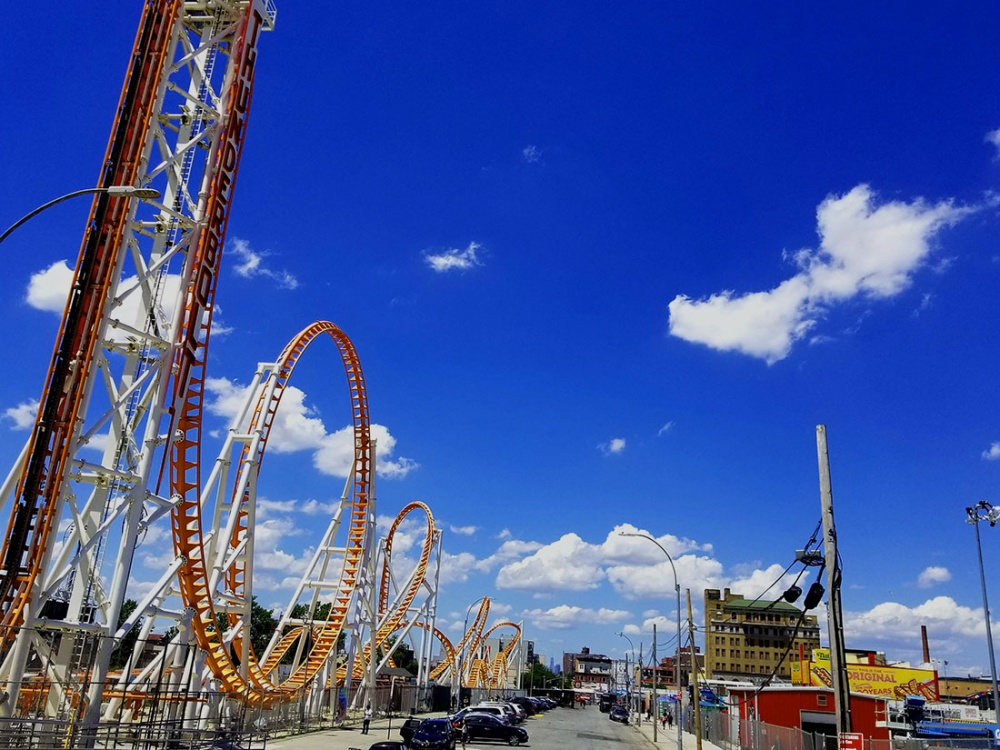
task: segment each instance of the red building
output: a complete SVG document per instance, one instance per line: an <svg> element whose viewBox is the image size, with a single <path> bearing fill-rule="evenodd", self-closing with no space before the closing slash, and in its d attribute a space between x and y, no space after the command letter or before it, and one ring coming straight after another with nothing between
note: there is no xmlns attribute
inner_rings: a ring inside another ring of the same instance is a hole
<svg viewBox="0 0 1000 750"><path fill-rule="evenodd" d="M791 685L765 687L758 694L753 687L729 689L731 703L737 706L742 721L753 718L768 724L837 736L834 693L831 688ZM861 733L865 738L889 740L890 736L888 728L876 726L880 719L884 720L884 698L852 692L849 696L853 731Z"/></svg>

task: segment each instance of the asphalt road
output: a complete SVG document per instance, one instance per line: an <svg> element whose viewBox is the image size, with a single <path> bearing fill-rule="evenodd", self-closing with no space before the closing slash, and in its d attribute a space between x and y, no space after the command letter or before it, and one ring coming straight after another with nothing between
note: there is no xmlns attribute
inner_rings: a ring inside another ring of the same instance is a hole
<svg viewBox="0 0 1000 750"><path fill-rule="evenodd" d="M650 750L648 741L632 727L609 720L607 713L601 713L595 705L584 709L555 708L539 716L529 718L522 726L529 732L529 742L524 746L537 750L604 750L613 746L627 750ZM483 743L481 748L486 749L487 744Z"/></svg>
<svg viewBox="0 0 1000 750"><path fill-rule="evenodd" d="M521 726L529 733L529 741L520 747L535 750L609 750L612 745L623 750L651 750L649 741L633 727L610 721L607 713L601 713L595 705L584 709L557 708L526 719ZM396 727L403 722L397 718L389 730L384 719L373 722L369 735L364 735L358 730L330 730L269 741L266 746L267 750L367 750L375 742L400 739ZM476 740L467 744L467 750L495 750L508 747L505 742Z"/></svg>

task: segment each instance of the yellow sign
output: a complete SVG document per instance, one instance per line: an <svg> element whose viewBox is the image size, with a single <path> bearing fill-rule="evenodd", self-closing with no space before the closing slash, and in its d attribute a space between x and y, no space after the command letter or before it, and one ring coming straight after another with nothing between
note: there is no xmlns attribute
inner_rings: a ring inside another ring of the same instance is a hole
<svg viewBox="0 0 1000 750"><path fill-rule="evenodd" d="M930 701L939 701L939 688L936 672L929 670L861 664L847 664L849 689L854 692L900 700L908 696L918 696ZM791 664L792 679L793 683L833 688L833 684L828 649L814 649L812 653L815 660Z"/></svg>

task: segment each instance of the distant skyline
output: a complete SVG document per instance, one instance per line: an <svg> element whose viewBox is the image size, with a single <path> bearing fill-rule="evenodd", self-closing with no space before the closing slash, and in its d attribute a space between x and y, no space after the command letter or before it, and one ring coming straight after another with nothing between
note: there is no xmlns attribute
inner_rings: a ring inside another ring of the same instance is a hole
<svg viewBox="0 0 1000 750"><path fill-rule="evenodd" d="M1000 185L1000 7L989 2L955 8L924 2L680 6L642 0L624 5L513 2L499 6L279 3L275 29L261 38L253 104L224 255L208 367L205 458L213 460L256 368L313 320L333 320L352 338L364 367L378 452L376 509L381 534L411 499L427 502L443 535L437 626L457 641L470 604L485 594L493 600L492 618L524 623L524 636L552 659L586 646L615 659L659 630L658 656L673 654L676 612L672 571L659 548L618 532L650 533L671 554L700 628L704 588L777 596L800 572L793 562L820 520L815 427L827 424L841 558L847 647L884 651L889 661L921 662L920 626L928 628L932 659L951 675L982 675L989 669L974 536L964 509L982 499L1000 504L998 189ZM37 205L97 180L141 8L19 5L0 57L9 116L0 121L0 230ZM335 351L319 347L304 358L275 425L259 488L254 591L264 606L282 609L341 493L351 458L348 397ZM8 356L0 402L0 465L12 466L33 420L86 219L87 200L47 210L4 241L0 325ZM169 530L154 528L139 547L130 596L152 585L171 556ZM1000 530L981 529L988 594L1000 604ZM414 564L421 524L408 518L397 533L393 559L401 571ZM827 645L825 604L815 610Z"/></svg>

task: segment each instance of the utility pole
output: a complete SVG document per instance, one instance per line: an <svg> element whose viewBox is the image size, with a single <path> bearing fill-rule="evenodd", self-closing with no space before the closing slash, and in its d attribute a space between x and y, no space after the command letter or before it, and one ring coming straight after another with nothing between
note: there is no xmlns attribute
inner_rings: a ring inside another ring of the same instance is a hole
<svg viewBox="0 0 1000 750"><path fill-rule="evenodd" d="M653 627L653 675L652 700L650 708L650 712L653 718L653 742L657 742L657 727L658 723L657 708L658 660L657 656L656 629L656 625L654 622Z"/></svg>
<svg viewBox="0 0 1000 750"><path fill-rule="evenodd" d="M695 650L694 627L691 602L690 589L686 589L688 626L689 626L689 652L691 659L691 668L690 672L692 685L694 720L694 731L696 739L696 750L702 750L702 730L700 704L700 690L698 680L698 668Z"/></svg>
<svg viewBox="0 0 1000 750"><path fill-rule="evenodd" d="M837 535L834 520L831 478L825 425L818 425L816 428L825 558L827 581L831 670L839 735L852 732L849 677L847 671L841 602L841 572L837 549Z"/></svg>

